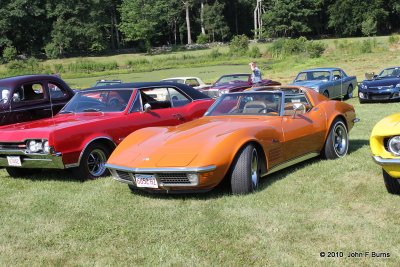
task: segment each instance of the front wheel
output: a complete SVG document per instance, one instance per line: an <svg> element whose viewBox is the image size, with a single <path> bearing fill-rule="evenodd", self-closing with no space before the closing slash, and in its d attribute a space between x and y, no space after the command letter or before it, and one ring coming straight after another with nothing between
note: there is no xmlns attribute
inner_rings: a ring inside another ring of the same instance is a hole
<svg viewBox="0 0 400 267"><path fill-rule="evenodd" d="M260 171L259 162L259 158L257 150L254 145L250 144L242 149L237 156L234 162L231 177L231 188L233 194L246 194L254 192L258 188L259 182Z"/></svg>
<svg viewBox="0 0 400 267"><path fill-rule="evenodd" d="M352 92L353 90L353 86L351 85L349 85L347 89L347 92L345 96L344 97L345 100L352 98L353 94Z"/></svg>
<svg viewBox="0 0 400 267"><path fill-rule="evenodd" d="M385 186L388 192L392 194L400 195L400 179L398 179L394 178L387 173L384 169L382 169Z"/></svg>
<svg viewBox="0 0 400 267"><path fill-rule="evenodd" d="M105 164L107 160L111 153L111 150L106 145L99 143L91 143L86 149L83 154L80 162L79 167L73 169L73 174L77 177L82 181L89 179L96 179L100 177L108 174Z"/></svg>
<svg viewBox="0 0 400 267"><path fill-rule="evenodd" d="M346 155L348 150L349 142L347 127L341 119L335 119L332 124L327 137L322 153L323 157L327 159L333 159L340 158Z"/></svg>

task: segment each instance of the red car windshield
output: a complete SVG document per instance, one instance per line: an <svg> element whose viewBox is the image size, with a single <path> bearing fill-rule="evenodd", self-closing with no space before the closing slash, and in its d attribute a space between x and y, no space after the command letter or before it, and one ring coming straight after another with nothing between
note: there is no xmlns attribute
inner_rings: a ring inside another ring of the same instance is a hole
<svg viewBox="0 0 400 267"><path fill-rule="evenodd" d="M82 91L76 94L71 100L59 113L68 113L91 112L121 112L125 110L133 91L132 89L128 89L124 90L120 89L101 89L103 90L98 90Z"/></svg>

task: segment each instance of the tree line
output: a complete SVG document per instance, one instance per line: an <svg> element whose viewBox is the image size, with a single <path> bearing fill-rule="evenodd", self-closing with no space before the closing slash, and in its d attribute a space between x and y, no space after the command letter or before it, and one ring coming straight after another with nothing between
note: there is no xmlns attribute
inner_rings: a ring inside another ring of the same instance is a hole
<svg viewBox="0 0 400 267"><path fill-rule="evenodd" d="M7 61L18 55L56 58L76 54L93 54L133 47L137 51L145 51L154 46L175 45L221 41L229 41L232 37L243 34L251 38L297 37L302 36L310 37L333 36L337 37L352 36L370 36L397 32L400 28L400 0L219 0L57 0L2 0L0 8L0 50L3 60Z"/></svg>

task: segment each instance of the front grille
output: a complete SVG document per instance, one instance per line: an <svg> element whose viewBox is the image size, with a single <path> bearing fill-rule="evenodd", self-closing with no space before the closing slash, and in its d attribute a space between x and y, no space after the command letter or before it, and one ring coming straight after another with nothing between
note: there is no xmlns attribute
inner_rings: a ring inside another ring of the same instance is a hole
<svg viewBox="0 0 400 267"><path fill-rule="evenodd" d="M378 95L370 95L370 98L373 100L389 100L391 95L389 94L380 94Z"/></svg>
<svg viewBox="0 0 400 267"><path fill-rule="evenodd" d="M190 184L190 182L188 178L186 173L160 173L155 175L160 179L158 180L164 184Z"/></svg>
<svg viewBox="0 0 400 267"><path fill-rule="evenodd" d="M382 90L387 89L391 89L394 87L391 85L389 86L383 86L373 87L369 87L369 89Z"/></svg>
<svg viewBox="0 0 400 267"><path fill-rule="evenodd" d="M119 178L124 180L131 181L132 181L132 177L130 173L128 172L117 170L116 171L116 172Z"/></svg>
<svg viewBox="0 0 400 267"><path fill-rule="evenodd" d="M26 144L24 143L0 143L0 150L22 150L26 149Z"/></svg>

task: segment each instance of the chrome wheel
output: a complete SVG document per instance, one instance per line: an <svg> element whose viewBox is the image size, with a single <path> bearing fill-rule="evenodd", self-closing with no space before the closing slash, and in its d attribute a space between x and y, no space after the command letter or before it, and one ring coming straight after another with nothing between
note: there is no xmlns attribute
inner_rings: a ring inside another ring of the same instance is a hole
<svg viewBox="0 0 400 267"><path fill-rule="evenodd" d="M251 177L253 189L256 189L258 186L259 177L258 176L258 155L256 149L253 149L252 153L251 164Z"/></svg>
<svg viewBox="0 0 400 267"><path fill-rule="evenodd" d="M342 123L339 123L335 125L334 132L334 136L333 140L334 144L334 149L337 155L340 157L344 156L347 152L348 146L348 135L347 131L345 127Z"/></svg>
<svg viewBox="0 0 400 267"><path fill-rule="evenodd" d="M89 154L88 158L87 163L88 170L90 174L91 175L95 177L101 176L104 172L106 170L105 163L107 159L107 157L104 151L100 149L95 149Z"/></svg>

